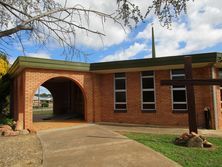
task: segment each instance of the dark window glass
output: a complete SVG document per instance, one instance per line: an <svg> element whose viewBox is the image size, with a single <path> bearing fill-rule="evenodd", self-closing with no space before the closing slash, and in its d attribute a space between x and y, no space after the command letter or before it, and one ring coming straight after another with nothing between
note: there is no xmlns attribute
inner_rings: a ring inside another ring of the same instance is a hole
<svg viewBox="0 0 222 167"><path fill-rule="evenodd" d="M143 104L143 109L146 109L144 110L149 109L155 109L155 104Z"/></svg>
<svg viewBox="0 0 222 167"><path fill-rule="evenodd" d="M184 69L174 69L176 70L172 70L172 75L177 74L185 74Z"/></svg>
<svg viewBox="0 0 222 167"><path fill-rule="evenodd" d="M143 102L154 102L154 92L152 91L143 91Z"/></svg>
<svg viewBox="0 0 222 167"><path fill-rule="evenodd" d="M125 73L115 73L115 77L117 78L118 77L125 77Z"/></svg>
<svg viewBox="0 0 222 167"><path fill-rule="evenodd" d="M185 86L177 86L179 85L175 86L174 84L173 88L185 88Z"/></svg>
<svg viewBox="0 0 222 167"><path fill-rule="evenodd" d="M180 104L173 104L173 108L176 109L184 109L182 110L186 109L187 105L188 104L183 104L178 102L186 102L186 91L185 89L183 90L175 90L174 88L185 88L185 86L186 85L182 85L180 86L171 86L173 87L173 102L177 102ZM172 70L172 77L173 80L178 80L185 79L185 76L173 76L173 75L177 75L182 74L184 75L184 69L178 69L176 70Z"/></svg>
<svg viewBox="0 0 222 167"><path fill-rule="evenodd" d="M142 78L142 85L143 89L155 88L154 87L154 82L153 78Z"/></svg>
<svg viewBox="0 0 222 167"><path fill-rule="evenodd" d="M143 71L142 74L142 76L153 76L153 71Z"/></svg>
<svg viewBox="0 0 222 167"><path fill-rule="evenodd" d="M172 79L179 80L185 79L185 77L183 76L172 76Z"/></svg>
<svg viewBox="0 0 222 167"><path fill-rule="evenodd" d="M173 107L174 105L174 109L187 109L187 105L185 104L174 104Z"/></svg>
<svg viewBox="0 0 222 167"><path fill-rule="evenodd" d="M126 104L115 104L115 108L118 109L126 109Z"/></svg>
<svg viewBox="0 0 222 167"><path fill-rule="evenodd" d="M183 76L172 76L172 79L175 80L181 80L186 78ZM183 85L179 86L175 86L174 84L173 88L185 88L185 86Z"/></svg>
<svg viewBox="0 0 222 167"><path fill-rule="evenodd" d="M125 79L116 79L115 82L115 89L118 90L125 89Z"/></svg>
<svg viewBox="0 0 222 167"><path fill-rule="evenodd" d="M186 102L186 91L184 90L174 90L173 93L173 98L174 102Z"/></svg>
<svg viewBox="0 0 222 167"><path fill-rule="evenodd" d="M116 96L116 102L126 102L126 92L115 92Z"/></svg>

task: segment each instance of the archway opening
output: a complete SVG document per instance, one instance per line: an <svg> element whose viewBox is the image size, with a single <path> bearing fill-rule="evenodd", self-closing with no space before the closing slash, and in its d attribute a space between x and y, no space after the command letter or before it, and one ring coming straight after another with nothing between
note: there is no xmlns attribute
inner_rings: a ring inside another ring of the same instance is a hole
<svg viewBox="0 0 222 167"><path fill-rule="evenodd" d="M43 87L47 89L52 94L43 92L41 95L44 93L48 95L50 97L51 95L51 100L52 104L48 103L50 106L48 105L49 109L51 106L51 114L50 111L44 113L40 116L37 117L42 119L37 119L34 108L33 111L33 122L37 122L42 121L40 122L49 121L73 121L73 120L77 121L81 121L85 120L84 103L84 96L82 91L80 87L75 82L70 79L62 77L57 77L48 80L41 85L41 87ZM36 99L36 94L35 97Z"/></svg>
<svg viewBox="0 0 222 167"><path fill-rule="evenodd" d="M33 98L33 121L36 122L41 121L47 118L49 118L53 116L53 98L51 92L49 90L42 86L40 86L36 92Z"/></svg>

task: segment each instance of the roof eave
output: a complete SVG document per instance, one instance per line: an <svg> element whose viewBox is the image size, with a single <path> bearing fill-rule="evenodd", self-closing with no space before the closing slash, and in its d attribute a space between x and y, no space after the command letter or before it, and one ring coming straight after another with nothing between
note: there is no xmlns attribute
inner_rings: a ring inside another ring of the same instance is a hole
<svg viewBox="0 0 222 167"><path fill-rule="evenodd" d="M35 58L25 57L18 57L9 70L9 74L13 77L23 70L23 69L28 68L46 69L51 70L63 70L72 71L89 72L90 70L90 64L86 63L80 63L74 62L62 61L46 59Z"/></svg>
<svg viewBox="0 0 222 167"><path fill-rule="evenodd" d="M138 70L145 69L155 70L158 69L165 69L182 68L184 65L184 57L188 56L192 56L193 58L193 67L202 67L206 66L211 65L217 62L218 57L217 53L203 53L205 54L200 54L190 55L167 57L143 59L135 60L119 61L113 62L93 63L91 65L91 71L99 73L106 73L116 71L128 71L138 69Z"/></svg>

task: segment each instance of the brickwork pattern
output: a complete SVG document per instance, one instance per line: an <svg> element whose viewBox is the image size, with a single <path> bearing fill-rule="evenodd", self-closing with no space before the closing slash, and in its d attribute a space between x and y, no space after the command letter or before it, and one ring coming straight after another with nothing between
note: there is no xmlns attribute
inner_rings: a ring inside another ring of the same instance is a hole
<svg viewBox="0 0 222 167"><path fill-rule="evenodd" d="M89 72L78 72L58 70L30 69L25 69L13 80L14 94L14 98L13 107L16 119L23 123L23 128L32 128L32 99L39 86L48 80L57 77L64 77L70 79L78 85L84 94L84 99L85 103L84 107L85 111L85 120L88 122L117 122L132 123L156 125L169 126L188 126L188 113L172 112L171 90L170 86L161 86L159 81L163 80L170 79L170 70L159 70L155 71L155 83L156 105L156 112L147 112L141 111L141 83L140 72L126 72L127 82L127 113L122 113L114 112L114 82L113 80L114 74L97 74ZM213 128L214 126L213 90L211 86L195 86L196 107L198 127L204 127L205 125L203 108L207 106L211 107L212 123ZM193 71L193 77L197 79L207 79L211 78L211 67L206 67L204 68L195 68ZM219 111L219 125L222 129L222 116ZM217 96L219 100L219 87L217 87ZM221 110L219 102L218 103L218 110Z"/></svg>
<svg viewBox="0 0 222 167"><path fill-rule="evenodd" d="M90 73L78 72L74 72L58 70L54 70L34 69L26 69L21 73L23 82L24 90L21 89L17 89L19 95L19 99L15 99L15 101L17 100L19 104L20 105L14 107L18 112L23 114L17 119L22 122L23 122L23 128L32 128L32 101L34 94L40 85L52 78L59 77L64 77L70 79L78 85L81 89L84 95L85 105L85 119L88 123L93 121L93 99L92 76ZM14 80L16 81L20 79L20 75ZM23 109L19 108L23 106L24 107ZM24 95L23 97L23 93L24 91ZM23 116L24 118L21 117Z"/></svg>
<svg viewBox="0 0 222 167"><path fill-rule="evenodd" d="M145 112L141 111L141 85L140 72L132 72L126 73L127 79L127 113L115 113L114 111L113 74L108 74L102 75L101 80L101 87L103 91L101 92L102 98L102 116L102 121L107 122L119 122L134 123L155 125L174 126L188 126L188 113L177 113L172 111L171 91L170 86L161 86L159 81L170 79L170 70L160 70L155 72L155 79L156 101L156 112ZM204 127L205 124L203 108L209 106L213 110L213 103L212 90L211 86L195 86L195 92L197 117L198 127ZM210 68L201 68L199 69L194 69L193 73L193 77L197 79L210 78Z"/></svg>

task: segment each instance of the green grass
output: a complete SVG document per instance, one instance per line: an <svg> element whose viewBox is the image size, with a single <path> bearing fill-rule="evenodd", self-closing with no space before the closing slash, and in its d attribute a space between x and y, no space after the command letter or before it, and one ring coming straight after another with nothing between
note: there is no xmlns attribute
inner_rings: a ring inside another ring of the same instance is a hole
<svg viewBox="0 0 222 167"><path fill-rule="evenodd" d="M53 109L51 108L34 108L33 110L33 114L36 115L49 115L49 116L53 115Z"/></svg>
<svg viewBox="0 0 222 167"><path fill-rule="evenodd" d="M183 166L186 167L222 167L222 138L218 138L214 137L206 138L215 145L211 148L190 148L174 145L173 142L176 136L174 135L145 134L137 133L129 133L125 135L131 139L133 139L161 153L167 157L177 162Z"/></svg>

